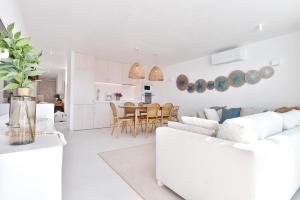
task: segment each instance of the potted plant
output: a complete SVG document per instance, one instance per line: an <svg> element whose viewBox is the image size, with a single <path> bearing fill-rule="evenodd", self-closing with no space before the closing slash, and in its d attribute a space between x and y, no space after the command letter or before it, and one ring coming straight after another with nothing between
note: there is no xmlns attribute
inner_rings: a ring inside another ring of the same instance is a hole
<svg viewBox="0 0 300 200"><path fill-rule="evenodd" d="M16 95L11 98L10 111L10 122L9 120L11 141L12 144L25 144L33 142L35 138L35 113L36 105L35 98L30 96L30 89L33 83L32 78L43 74L44 72L38 65L42 54L35 51L33 47L29 44L30 38L28 37L21 37L21 32L13 33L14 23L7 25L7 32L0 32L0 48L2 52L7 51L8 53L7 58L0 58L0 80L6 80L8 84L4 88L4 90L16 90Z"/></svg>
<svg viewBox="0 0 300 200"><path fill-rule="evenodd" d="M117 101L119 101L122 96L123 96L122 93L116 93L114 94L115 96Z"/></svg>

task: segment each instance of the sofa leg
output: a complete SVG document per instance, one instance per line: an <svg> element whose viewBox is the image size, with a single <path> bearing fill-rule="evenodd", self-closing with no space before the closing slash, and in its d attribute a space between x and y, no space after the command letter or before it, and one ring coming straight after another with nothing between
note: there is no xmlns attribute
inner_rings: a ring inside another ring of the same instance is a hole
<svg viewBox="0 0 300 200"><path fill-rule="evenodd" d="M163 185L163 183L159 180L157 180L157 185L160 187L164 186Z"/></svg>

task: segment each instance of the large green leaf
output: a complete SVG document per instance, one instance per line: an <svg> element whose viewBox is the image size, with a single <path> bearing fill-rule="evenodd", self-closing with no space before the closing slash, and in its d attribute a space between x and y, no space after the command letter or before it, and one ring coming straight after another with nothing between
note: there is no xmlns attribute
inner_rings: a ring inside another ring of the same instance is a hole
<svg viewBox="0 0 300 200"><path fill-rule="evenodd" d="M3 90L10 90L15 89L20 87L20 85L16 83L9 83L9 84L5 86Z"/></svg>
<svg viewBox="0 0 300 200"><path fill-rule="evenodd" d="M45 71L35 70L34 71L30 71L27 73L25 73L29 76L38 76L43 74L44 72Z"/></svg>
<svg viewBox="0 0 300 200"><path fill-rule="evenodd" d="M16 34L15 32L14 39L16 39L16 40L20 38L21 34L21 32L17 32Z"/></svg>
<svg viewBox="0 0 300 200"><path fill-rule="evenodd" d="M12 80L10 79L14 78L14 76L18 73L14 72L9 72L6 76L0 77L0 80Z"/></svg>
<svg viewBox="0 0 300 200"><path fill-rule="evenodd" d="M18 47L22 47L26 45L28 45L30 39L28 36L27 38L23 38L17 41L16 46Z"/></svg>
<svg viewBox="0 0 300 200"><path fill-rule="evenodd" d="M6 76L9 72L5 70L0 70L0 77Z"/></svg>
<svg viewBox="0 0 300 200"><path fill-rule="evenodd" d="M12 32L12 31L14 28L15 24L13 23L12 23L7 26L7 30L8 32Z"/></svg>
<svg viewBox="0 0 300 200"><path fill-rule="evenodd" d="M13 66L19 67L20 65L20 59L14 59L13 62Z"/></svg>
<svg viewBox="0 0 300 200"><path fill-rule="evenodd" d="M6 44L6 48L8 48L12 46L12 40L9 38L3 38L3 40L5 43Z"/></svg>
<svg viewBox="0 0 300 200"><path fill-rule="evenodd" d="M32 81L31 81L27 79L22 83L22 87L32 87Z"/></svg>
<svg viewBox="0 0 300 200"><path fill-rule="evenodd" d="M3 30L0 30L0 38L4 38L5 36Z"/></svg>
<svg viewBox="0 0 300 200"><path fill-rule="evenodd" d="M5 59L1 59L0 63L1 62L2 63L8 64L12 64L13 60L12 58L7 58Z"/></svg>
<svg viewBox="0 0 300 200"><path fill-rule="evenodd" d="M22 83L23 81L23 72L19 72L21 73L16 74L13 78L19 83Z"/></svg>
<svg viewBox="0 0 300 200"><path fill-rule="evenodd" d="M12 67L12 65L7 65L3 64L5 65L0 65L0 70L2 70L7 69Z"/></svg>

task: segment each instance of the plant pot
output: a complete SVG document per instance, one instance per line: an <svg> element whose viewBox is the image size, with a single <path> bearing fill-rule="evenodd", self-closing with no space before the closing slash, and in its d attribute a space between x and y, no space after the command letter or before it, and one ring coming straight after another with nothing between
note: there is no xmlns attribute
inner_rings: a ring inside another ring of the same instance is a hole
<svg viewBox="0 0 300 200"><path fill-rule="evenodd" d="M29 88L18 88L17 91L17 96L25 97L29 97L30 95L30 93L31 89Z"/></svg>
<svg viewBox="0 0 300 200"><path fill-rule="evenodd" d="M117 96L116 99L118 101L120 101L120 97Z"/></svg>
<svg viewBox="0 0 300 200"><path fill-rule="evenodd" d="M35 141L36 116L36 102L34 97L24 96L15 96L17 97L12 97L11 101L10 110L10 116L9 120L10 130L10 144L15 145L29 144Z"/></svg>

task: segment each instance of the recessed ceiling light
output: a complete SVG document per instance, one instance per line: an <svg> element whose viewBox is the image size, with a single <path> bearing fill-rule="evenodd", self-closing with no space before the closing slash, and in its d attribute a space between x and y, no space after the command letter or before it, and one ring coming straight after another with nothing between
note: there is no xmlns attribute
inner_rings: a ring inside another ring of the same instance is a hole
<svg viewBox="0 0 300 200"><path fill-rule="evenodd" d="M259 32L263 30L263 24L259 24L257 27L257 31Z"/></svg>

